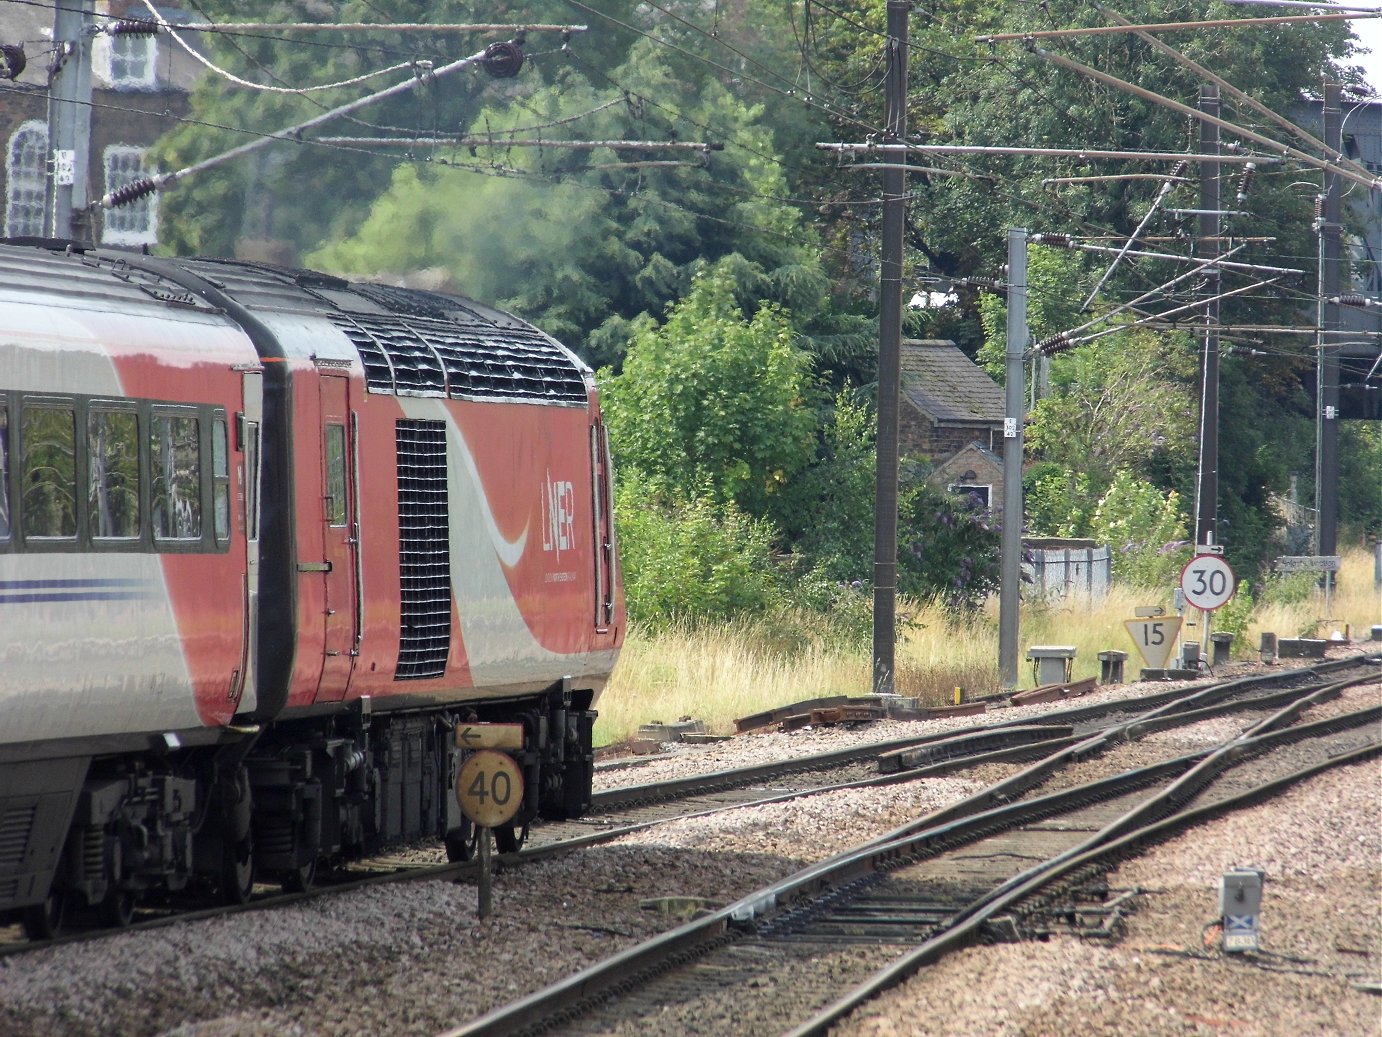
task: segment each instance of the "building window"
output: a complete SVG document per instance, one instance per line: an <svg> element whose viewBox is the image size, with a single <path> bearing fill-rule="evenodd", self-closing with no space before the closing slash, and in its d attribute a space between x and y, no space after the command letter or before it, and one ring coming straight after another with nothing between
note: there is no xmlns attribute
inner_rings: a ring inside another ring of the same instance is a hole
<svg viewBox="0 0 1382 1037"><path fill-rule="evenodd" d="M963 483L958 483L948 486L949 492L958 496L976 501L983 510L990 510L992 485L983 485Z"/></svg>
<svg viewBox="0 0 1382 1037"><path fill-rule="evenodd" d="M122 245L138 245L157 243L157 210L154 193L129 203L105 211L102 243ZM122 145L108 147L104 154L104 162L106 193L110 193L150 174L144 163L144 149Z"/></svg>
<svg viewBox="0 0 1382 1037"><path fill-rule="evenodd" d="M128 90L151 89L156 86L156 38L152 35L121 34L117 36L97 36L93 43L93 67L101 84L111 88Z"/></svg>
<svg viewBox="0 0 1382 1037"><path fill-rule="evenodd" d="M43 234L46 196L48 136L46 123L37 119L22 123L10 138L7 159L7 183L5 229L6 236L39 236Z"/></svg>

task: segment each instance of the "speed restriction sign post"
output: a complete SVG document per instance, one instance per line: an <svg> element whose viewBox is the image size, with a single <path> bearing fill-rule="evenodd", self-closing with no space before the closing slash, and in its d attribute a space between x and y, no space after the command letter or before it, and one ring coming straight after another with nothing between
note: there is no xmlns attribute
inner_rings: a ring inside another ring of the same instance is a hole
<svg viewBox="0 0 1382 1037"><path fill-rule="evenodd" d="M1182 624L1182 617L1153 616L1125 620L1124 624L1148 667L1155 669L1165 669L1175 648Z"/></svg>
<svg viewBox="0 0 1382 1037"><path fill-rule="evenodd" d="M1204 612L1211 612L1225 605L1234 595L1236 588L1236 580L1231 568L1221 556L1214 554L1199 554L1192 558L1182 572L1180 585L1186 601L1190 605Z"/></svg>
<svg viewBox="0 0 1382 1037"><path fill-rule="evenodd" d="M461 766L456 783L456 795L463 813L477 826L479 838L479 895L478 916L483 919L490 915L492 907L491 828L511 821L524 800L524 784L521 770L511 755L492 749L484 749L471 754Z"/></svg>

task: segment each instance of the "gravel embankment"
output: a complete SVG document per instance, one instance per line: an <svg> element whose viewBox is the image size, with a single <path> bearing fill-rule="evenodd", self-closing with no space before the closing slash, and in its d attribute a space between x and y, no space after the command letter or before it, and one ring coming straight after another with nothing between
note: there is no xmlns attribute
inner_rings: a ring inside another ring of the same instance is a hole
<svg viewBox="0 0 1382 1037"><path fill-rule="evenodd" d="M1365 1037L1382 1033L1382 999L1353 985L1382 982L1382 762L1374 760L1324 774L1262 806L1208 823L1124 865L1109 877L1114 888L1140 887L1147 892L1120 943L1107 947L1062 936L1047 942L971 948L940 962L859 1012L836 1032L853 1037L891 1037L904 1034L964 1037L1030 1037L1078 1033L1085 1037L1233 1034L1237 1037ZM1227 955L1217 949L1218 878L1232 867L1251 864L1266 868L1260 954Z"/></svg>
<svg viewBox="0 0 1382 1037"><path fill-rule="evenodd" d="M741 809L716 818L678 820L562 860L536 864L496 876L494 917L478 922L474 888L437 882L390 886L311 901L297 907L114 937L0 960L0 1034L201 1037L386 1037L435 1033L553 981L682 921L643 903L661 897L692 897L722 904L852 844L970 794L1011 769L991 767L950 777ZM1379 918L1379 766L1374 763L1316 779L1287 797L1204 828L1123 868L1114 883L1154 888L1122 944L1111 949L1066 941L970 951L932 970L854 1026L857 1033L1025 1034L1374 1033L1382 1002L1347 985L1354 974L1377 978L1382 966L1382 922ZM721 769L949 725L967 728L982 717L913 725L875 724L852 730L753 735L671 754L630 768L601 769L600 785ZM1327 973L1277 972L1201 954L1200 932L1214 912L1216 877L1226 866L1258 862L1269 870L1263 946L1279 956L1258 963ZM1177 732L1181 752L1194 748L1247 721L1233 716ZM1168 754L1168 733L1127 749ZM1357 703L1382 700L1382 684L1347 693ZM1166 687L1145 685L1103 690L1112 698Z"/></svg>

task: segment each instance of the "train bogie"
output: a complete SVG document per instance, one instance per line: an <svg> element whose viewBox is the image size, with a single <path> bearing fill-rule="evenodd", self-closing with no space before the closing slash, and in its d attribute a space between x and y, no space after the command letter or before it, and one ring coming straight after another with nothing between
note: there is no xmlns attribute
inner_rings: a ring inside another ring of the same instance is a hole
<svg viewBox="0 0 1382 1037"><path fill-rule="evenodd" d="M564 348L516 319L465 300L245 264L0 245L0 286L9 324L0 351L0 914L20 914L35 931L50 931L66 907L92 908L117 925L144 892L209 888L232 900L246 896L253 873L302 887L320 865L415 839L442 838L459 851L466 830L452 787L468 747L456 744L456 726L487 721L521 725L526 798L515 823L583 812L591 796L593 708L621 646L623 616L613 539L607 447L591 374Z"/></svg>

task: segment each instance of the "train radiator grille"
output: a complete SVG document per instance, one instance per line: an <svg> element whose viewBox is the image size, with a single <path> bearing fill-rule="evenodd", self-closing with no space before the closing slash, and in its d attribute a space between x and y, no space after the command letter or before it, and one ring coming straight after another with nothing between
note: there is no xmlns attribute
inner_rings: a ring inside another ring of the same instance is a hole
<svg viewBox="0 0 1382 1037"><path fill-rule="evenodd" d="M37 812L37 804L8 808L0 818L0 868L4 868L18 866L23 860L26 853Z"/></svg>
<svg viewBox="0 0 1382 1037"><path fill-rule="evenodd" d="M449 656L452 599L449 563L449 533L445 422L404 419L396 424L398 476L400 571L401 575L400 652L394 679L418 679L442 676Z"/></svg>

